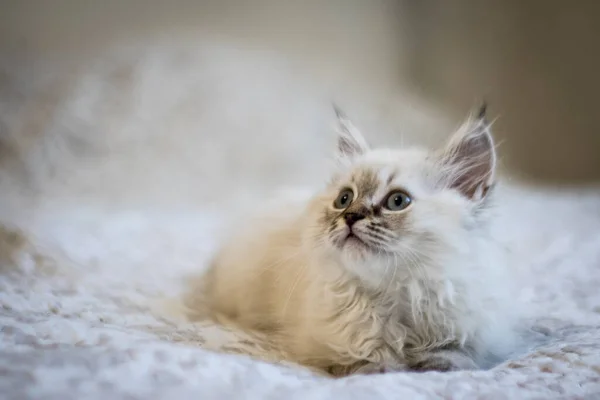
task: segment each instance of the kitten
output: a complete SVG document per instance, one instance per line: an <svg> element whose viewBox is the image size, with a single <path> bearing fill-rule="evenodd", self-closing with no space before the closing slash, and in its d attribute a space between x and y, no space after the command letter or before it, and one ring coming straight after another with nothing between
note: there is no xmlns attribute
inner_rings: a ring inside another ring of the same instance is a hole
<svg viewBox="0 0 600 400"><path fill-rule="evenodd" d="M217 322L267 334L289 360L336 375L404 370L452 370L485 368L512 349L514 337L509 309L511 294L499 253L487 232L489 212L495 177L496 155L492 137L482 109L478 116L469 118L442 149L435 151L414 148L403 150L371 149L357 128L338 110L338 130L337 169L326 188L310 198L294 195L273 203L265 213L238 221L236 234L220 249L202 280L202 306L192 304L197 309L202 308Z"/></svg>

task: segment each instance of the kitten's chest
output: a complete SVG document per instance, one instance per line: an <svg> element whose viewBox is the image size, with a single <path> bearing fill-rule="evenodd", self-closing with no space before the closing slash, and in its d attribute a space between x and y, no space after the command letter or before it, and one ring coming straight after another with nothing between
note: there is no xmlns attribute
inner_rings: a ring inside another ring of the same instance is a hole
<svg viewBox="0 0 600 400"><path fill-rule="evenodd" d="M381 337L383 342L400 352L408 351L412 348L419 348L443 346L449 343L460 341L465 334L461 326L460 318L455 307L450 302L441 299L431 292L426 296L417 296L408 288L400 288L393 299L379 300L374 309L381 323Z"/></svg>

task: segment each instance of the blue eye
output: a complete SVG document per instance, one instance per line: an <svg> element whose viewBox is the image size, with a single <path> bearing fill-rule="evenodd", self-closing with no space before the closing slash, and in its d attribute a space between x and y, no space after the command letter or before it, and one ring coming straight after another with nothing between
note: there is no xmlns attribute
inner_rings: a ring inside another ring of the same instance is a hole
<svg viewBox="0 0 600 400"><path fill-rule="evenodd" d="M401 191L395 191L390 193L387 198L385 202L385 208L392 211L398 211L403 210L409 206L413 202L409 195Z"/></svg>
<svg viewBox="0 0 600 400"><path fill-rule="evenodd" d="M343 189L340 193L334 202L334 207L337 209L346 209L352 202L354 198L354 194L352 190L348 189Z"/></svg>

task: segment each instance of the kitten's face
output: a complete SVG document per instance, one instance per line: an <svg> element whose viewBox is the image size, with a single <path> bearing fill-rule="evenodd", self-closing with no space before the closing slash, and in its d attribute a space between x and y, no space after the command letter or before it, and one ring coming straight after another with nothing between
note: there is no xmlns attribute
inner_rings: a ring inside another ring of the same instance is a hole
<svg viewBox="0 0 600 400"><path fill-rule="evenodd" d="M468 245L470 229L476 222L476 212L486 194L491 181L494 159L489 159L488 167L481 168L482 154L469 154L476 159L455 159L458 150L463 152L465 144L473 145L454 137L446 151L436 153L418 149L406 150L369 150L361 136L356 140L357 131L351 131L351 136L346 135L340 145L341 155L339 170L324 193L316 199L314 229L313 236L324 249L340 258L346 268L371 285L381 285L390 279L409 277L429 260L456 251ZM485 155L493 154L487 148Z"/></svg>

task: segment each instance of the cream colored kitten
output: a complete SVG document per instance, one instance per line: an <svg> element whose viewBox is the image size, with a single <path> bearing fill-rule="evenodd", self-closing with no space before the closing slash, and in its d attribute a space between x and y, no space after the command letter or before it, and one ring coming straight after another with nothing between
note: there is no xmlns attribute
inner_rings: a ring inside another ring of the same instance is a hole
<svg viewBox="0 0 600 400"><path fill-rule="evenodd" d="M489 125L482 114L469 119L440 151L431 151L415 148L404 150L370 149L360 132L338 111L338 138L337 170L325 190L307 198L296 194L273 204L262 214L236 222L236 233L221 248L203 279L202 304L192 304L220 322L267 334L290 360L337 375L407 369L426 370L473 369L486 366L512 349L514 337L508 307L512 295L503 276L505 266L487 231L487 213L492 195L496 157Z"/></svg>

